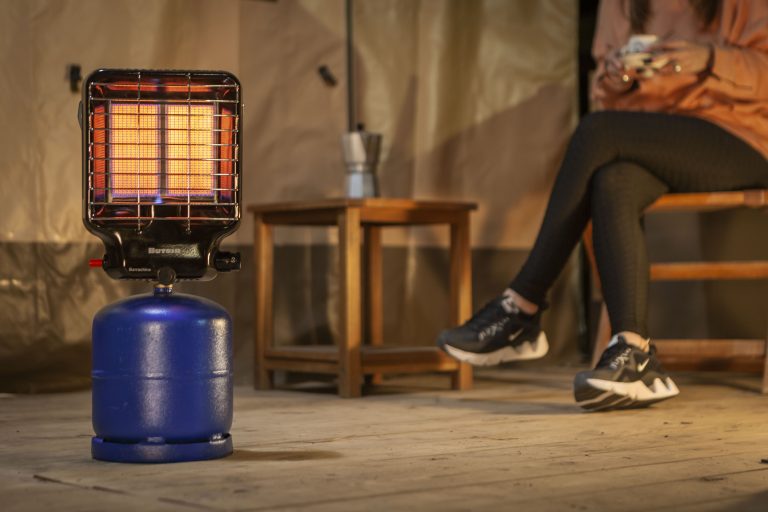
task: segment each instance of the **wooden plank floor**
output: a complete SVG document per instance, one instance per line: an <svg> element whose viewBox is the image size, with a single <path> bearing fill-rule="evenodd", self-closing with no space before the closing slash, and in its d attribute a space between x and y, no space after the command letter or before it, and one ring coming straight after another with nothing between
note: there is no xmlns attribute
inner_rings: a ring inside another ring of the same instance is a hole
<svg viewBox="0 0 768 512"><path fill-rule="evenodd" d="M526 371L508 369L480 372L475 391L459 393L447 391L447 376L426 376L392 379L363 399L343 400L327 392L289 391L258 392L245 388L237 389L233 432L236 454L218 461L161 465L130 465L98 462L90 459L90 393L0 397L0 511L200 510L221 511L301 510L316 511L404 510L667 511L768 510L768 452L768 398L757 394L758 378L719 374L680 376L681 397L645 410L590 414L581 412L572 402L570 385L573 369Z"/></svg>

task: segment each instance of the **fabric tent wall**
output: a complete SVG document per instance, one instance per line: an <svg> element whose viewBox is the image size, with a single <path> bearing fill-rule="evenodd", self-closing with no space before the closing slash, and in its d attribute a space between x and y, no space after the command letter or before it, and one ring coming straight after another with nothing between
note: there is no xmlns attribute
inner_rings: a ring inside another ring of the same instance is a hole
<svg viewBox="0 0 768 512"><path fill-rule="evenodd" d="M81 385L83 371L89 364L90 321L97 309L128 293L131 286L110 281L102 272L87 272L87 258L100 256L103 252L83 227L81 219L81 163L80 132L76 116L79 95L70 93L65 66L77 62L88 72L99 67L132 67L235 68L239 65L237 2L169 1L94 1L3 0L0 4L0 53L7 70L0 76L0 106L4 116L0 144L0 165L3 181L0 192L0 375L4 384L13 389L45 389ZM36 371L43 377L28 377Z"/></svg>
<svg viewBox="0 0 768 512"><path fill-rule="evenodd" d="M356 17L359 79L361 83L361 118L371 130L385 134L380 184L384 195L477 201L479 208L472 219L472 242L475 249L474 280L476 306L497 294L513 275L534 240L561 155L576 120L576 64L577 10L574 2L545 1L541 2L474 1L444 2L399 0L386 2L360 2ZM446 246L446 231L424 229L389 233L386 243L403 248L394 258L392 277L408 276L385 287L385 339L433 340L437 329L447 326L447 261L437 253L425 253L423 247ZM547 327L555 342L550 361L574 353L578 331L578 289L574 267L570 267L551 295L558 306L548 314Z"/></svg>
<svg viewBox="0 0 768 512"><path fill-rule="evenodd" d="M100 245L81 227L80 133L75 114L79 96L70 92L65 75L66 65L78 62L86 72L101 67L200 69L225 69L238 75L244 87L244 199L249 203L341 196L344 176L338 137L346 128L344 76L344 1L337 0L1 0L0 48L7 70L0 79L0 103L6 118L0 139L0 166L4 179L0 197L0 382L15 390L66 386L66 375L86 371L91 317L99 308L121 296L146 290L146 285L111 282L101 271L87 271L86 259L101 255ZM382 193L387 196L473 200L481 205L473 220L476 302L490 297L512 276L534 238L557 165L576 118L576 6L569 0L514 2L496 0L356 0L355 23L361 121L384 136L380 176ZM446 232L424 229L386 233L385 336L405 342L428 344L447 320ZM329 343L336 331L333 233L323 230L286 229L277 231L278 255L276 336L283 342ZM251 373L251 221L246 217L240 230L225 243L244 252L244 271L181 288L217 299L234 314L236 334L236 371L241 382ZM572 352L578 318L574 273L570 269L553 293L553 302L561 307L548 320L561 343L555 346L555 356ZM340 80L337 87L325 86L316 71L326 64ZM32 380L34 371L52 376L58 368L57 378Z"/></svg>

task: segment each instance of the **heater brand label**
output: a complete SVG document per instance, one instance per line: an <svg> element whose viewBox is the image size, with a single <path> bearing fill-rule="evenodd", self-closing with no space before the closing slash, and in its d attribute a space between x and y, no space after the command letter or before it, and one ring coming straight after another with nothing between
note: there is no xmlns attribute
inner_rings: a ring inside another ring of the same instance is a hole
<svg viewBox="0 0 768 512"><path fill-rule="evenodd" d="M164 245L147 248L148 255L156 257L192 258L200 258L200 252L197 245L177 244L173 245Z"/></svg>
<svg viewBox="0 0 768 512"><path fill-rule="evenodd" d="M148 253L151 255L182 255L182 249L175 247L163 247L159 248L155 247L148 248Z"/></svg>

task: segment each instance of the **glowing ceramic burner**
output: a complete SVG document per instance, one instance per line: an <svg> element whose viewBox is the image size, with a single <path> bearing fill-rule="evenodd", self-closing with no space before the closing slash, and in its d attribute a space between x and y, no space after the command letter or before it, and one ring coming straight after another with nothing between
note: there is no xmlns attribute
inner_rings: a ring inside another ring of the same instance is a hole
<svg viewBox="0 0 768 512"><path fill-rule="evenodd" d="M236 229L240 219L240 85L235 77L228 73L153 71L99 70L86 80L82 117L84 124L84 220L87 228L103 240L107 249L101 265L113 278L154 279L161 268L172 268L179 279L212 278L215 272L239 268L239 255L218 252L219 240Z"/></svg>
<svg viewBox="0 0 768 512"><path fill-rule="evenodd" d="M121 103L112 103L108 112L110 140L109 150L111 200L116 201L123 199L141 201L142 198L154 197L159 193L161 155L159 106L151 104Z"/></svg>

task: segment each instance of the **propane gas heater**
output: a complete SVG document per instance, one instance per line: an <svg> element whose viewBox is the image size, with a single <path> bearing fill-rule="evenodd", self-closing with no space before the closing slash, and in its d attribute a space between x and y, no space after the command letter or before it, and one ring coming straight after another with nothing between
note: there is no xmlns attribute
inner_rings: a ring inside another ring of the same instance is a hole
<svg viewBox="0 0 768 512"><path fill-rule="evenodd" d="M82 108L84 226L103 241L106 252L101 260L92 260L90 265L102 267L112 278L155 281L154 293L131 297L101 309L93 321L93 425L92 454L95 459L126 462L170 462L219 458L233 452L229 431L232 421L231 320L225 309L212 301L172 292L175 280L212 279L218 272L240 269L240 254L218 251L219 242L238 227L241 213L240 158L241 95L239 82L233 75L221 72L98 70L85 81Z"/></svg>

